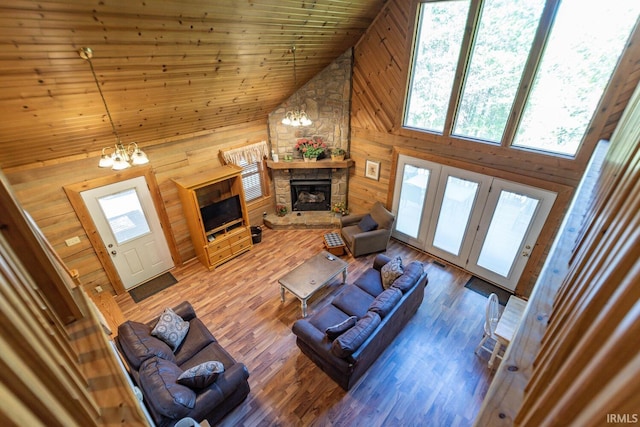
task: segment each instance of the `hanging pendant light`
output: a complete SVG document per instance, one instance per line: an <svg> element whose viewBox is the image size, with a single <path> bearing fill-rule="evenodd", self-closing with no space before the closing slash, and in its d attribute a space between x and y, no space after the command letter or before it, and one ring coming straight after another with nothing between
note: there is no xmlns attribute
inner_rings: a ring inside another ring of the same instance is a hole
<svg viewBox="0 0 640 427"><path fill-rule="evenodd" d="M312 124L312 122L309 118L305 111L298 108L286 112L285 116L282 120L282 124L294 127L304 126L308 126ZM296 54L295 56L296 48L294 44L291 49L293 56L294 85L295 88L297 88L296 61ZM294 97L297 98L297 91Z"/></svg>
<svg viewBox="0 0 640 427"><path fill-rule="evenodd" d="M138 146L134 141L126 146L120 140L105 99L100 86L91 60L93 55L92 48L84 47L79 50L80 57L88 61L93 77L106 110L116 141L115 147L106 147L102 149L102 154L98 166L102 168L110 167L114 170L122 170L131 167L131 165L142 165L150 162L147 156ZM109 153L113 148L113 152Z"/></svg>

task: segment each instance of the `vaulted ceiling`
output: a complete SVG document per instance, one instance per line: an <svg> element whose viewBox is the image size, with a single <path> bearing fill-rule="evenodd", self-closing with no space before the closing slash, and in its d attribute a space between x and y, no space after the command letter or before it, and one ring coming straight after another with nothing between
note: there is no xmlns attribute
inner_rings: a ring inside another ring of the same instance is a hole
<svg viewBox="0 0 640 427"><path fill-rule="evenodd" d="M124 142L137 141L142 147L225 126L266 119L268 114L317 73L356 43L384 5L383 0L55 0L48 1L10 0L0 4L0 110L3 114L0 129L0 169L28 164L57 162L59 158L95 156L103 147L116 142L88 62L80 58L78 49L89 46L93 51L92 63L118 133ZM294 83L292 46L296 45L297 78Z"/></svg>

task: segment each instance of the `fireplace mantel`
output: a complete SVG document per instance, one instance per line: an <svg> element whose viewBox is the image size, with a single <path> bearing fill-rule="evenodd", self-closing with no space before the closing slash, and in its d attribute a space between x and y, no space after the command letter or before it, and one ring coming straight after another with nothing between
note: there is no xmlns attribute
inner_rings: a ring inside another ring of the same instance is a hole
<svg viewBox="0 0 640 427"><path fill-rule="evenodd" d="M348 168L354 165L354 161L352 159L348 159L341 161L333 161L330 159L323 159L315 162L293 161L283 161L275 162L272 160L267 160L267 167L276 170L305 169L337 169Z"/></svg>

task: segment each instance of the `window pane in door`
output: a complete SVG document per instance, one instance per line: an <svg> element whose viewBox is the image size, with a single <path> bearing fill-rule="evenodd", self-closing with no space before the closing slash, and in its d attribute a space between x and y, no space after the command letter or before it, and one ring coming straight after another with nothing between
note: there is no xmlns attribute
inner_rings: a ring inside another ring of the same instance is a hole
<svg viewBox="0 0 640 427"><path fill-rule="evenodd" d="M524 238L534 217L539 201L527 196L502 190L500 195L483 244L478 260L477 265L507 278L514 262L519 253Z"/></svg>
<svg viewBox="0 0 640 427"><path fill-rule="evenodd" d="M426 192L430 175L430 171L427 169L419 168L408 164L404 166L395 230L413 238L417 238L418 236L425 200Z"/></svg>
<svg viewBox="0 0 640 427"><path fill-rule="evenodd" d="M450 175L447 180L446 187L443 198L434 237L433 245L458 257L461 246L467 229L479 184L474 182L458 178Z"/></svg>
<svg viewBox="0 0 640 427"><path fill-rule="evenodd" d="M411 80L406 109L405 126L443 133L445 121L461 47L469 6L469 0L464 1L444 1L424 3L421 5L420 18L412 69Z"/></svg>
<svg viewBox="0 0 640 427"><path fill-rule="evenodd" d="M150 228L139 200L136 190L133 188L118 193L98 198L99 204L106 218L115 239L118 245L150 233Z"/></svg>
<svg viewBox="0 0 640 427"><path fill-rule="evenodd" d="M483 6L477 33L473 46L470 63L454 128L455 135L499 143L502 137L521 78L544 5L544 0L515 1L511 0L486 0Z"/></svg>

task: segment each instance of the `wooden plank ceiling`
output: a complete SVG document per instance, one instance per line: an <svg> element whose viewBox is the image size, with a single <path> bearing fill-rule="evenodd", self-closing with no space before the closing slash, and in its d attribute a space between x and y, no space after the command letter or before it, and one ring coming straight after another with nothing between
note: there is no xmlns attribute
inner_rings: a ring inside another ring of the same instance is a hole
<svg viewBox="0 0 640 427"><path fill-rule="evenodd" d="M384 0L79 0L11 0L0 4L0 110L3 114L0 129L0 168L5 169L33 163L52 163L61 158L94 156L104 147L115 142L105 109L92 76L90 65L77 54L81 47L91 47L94 52L92 62L117 130L123 142L137 141L143 148L182 136L257 120L266 120L269 113L333 60L354 45L384 5ZM289 49L296 45L297 85L293 78L293 57Z"/></svg>

